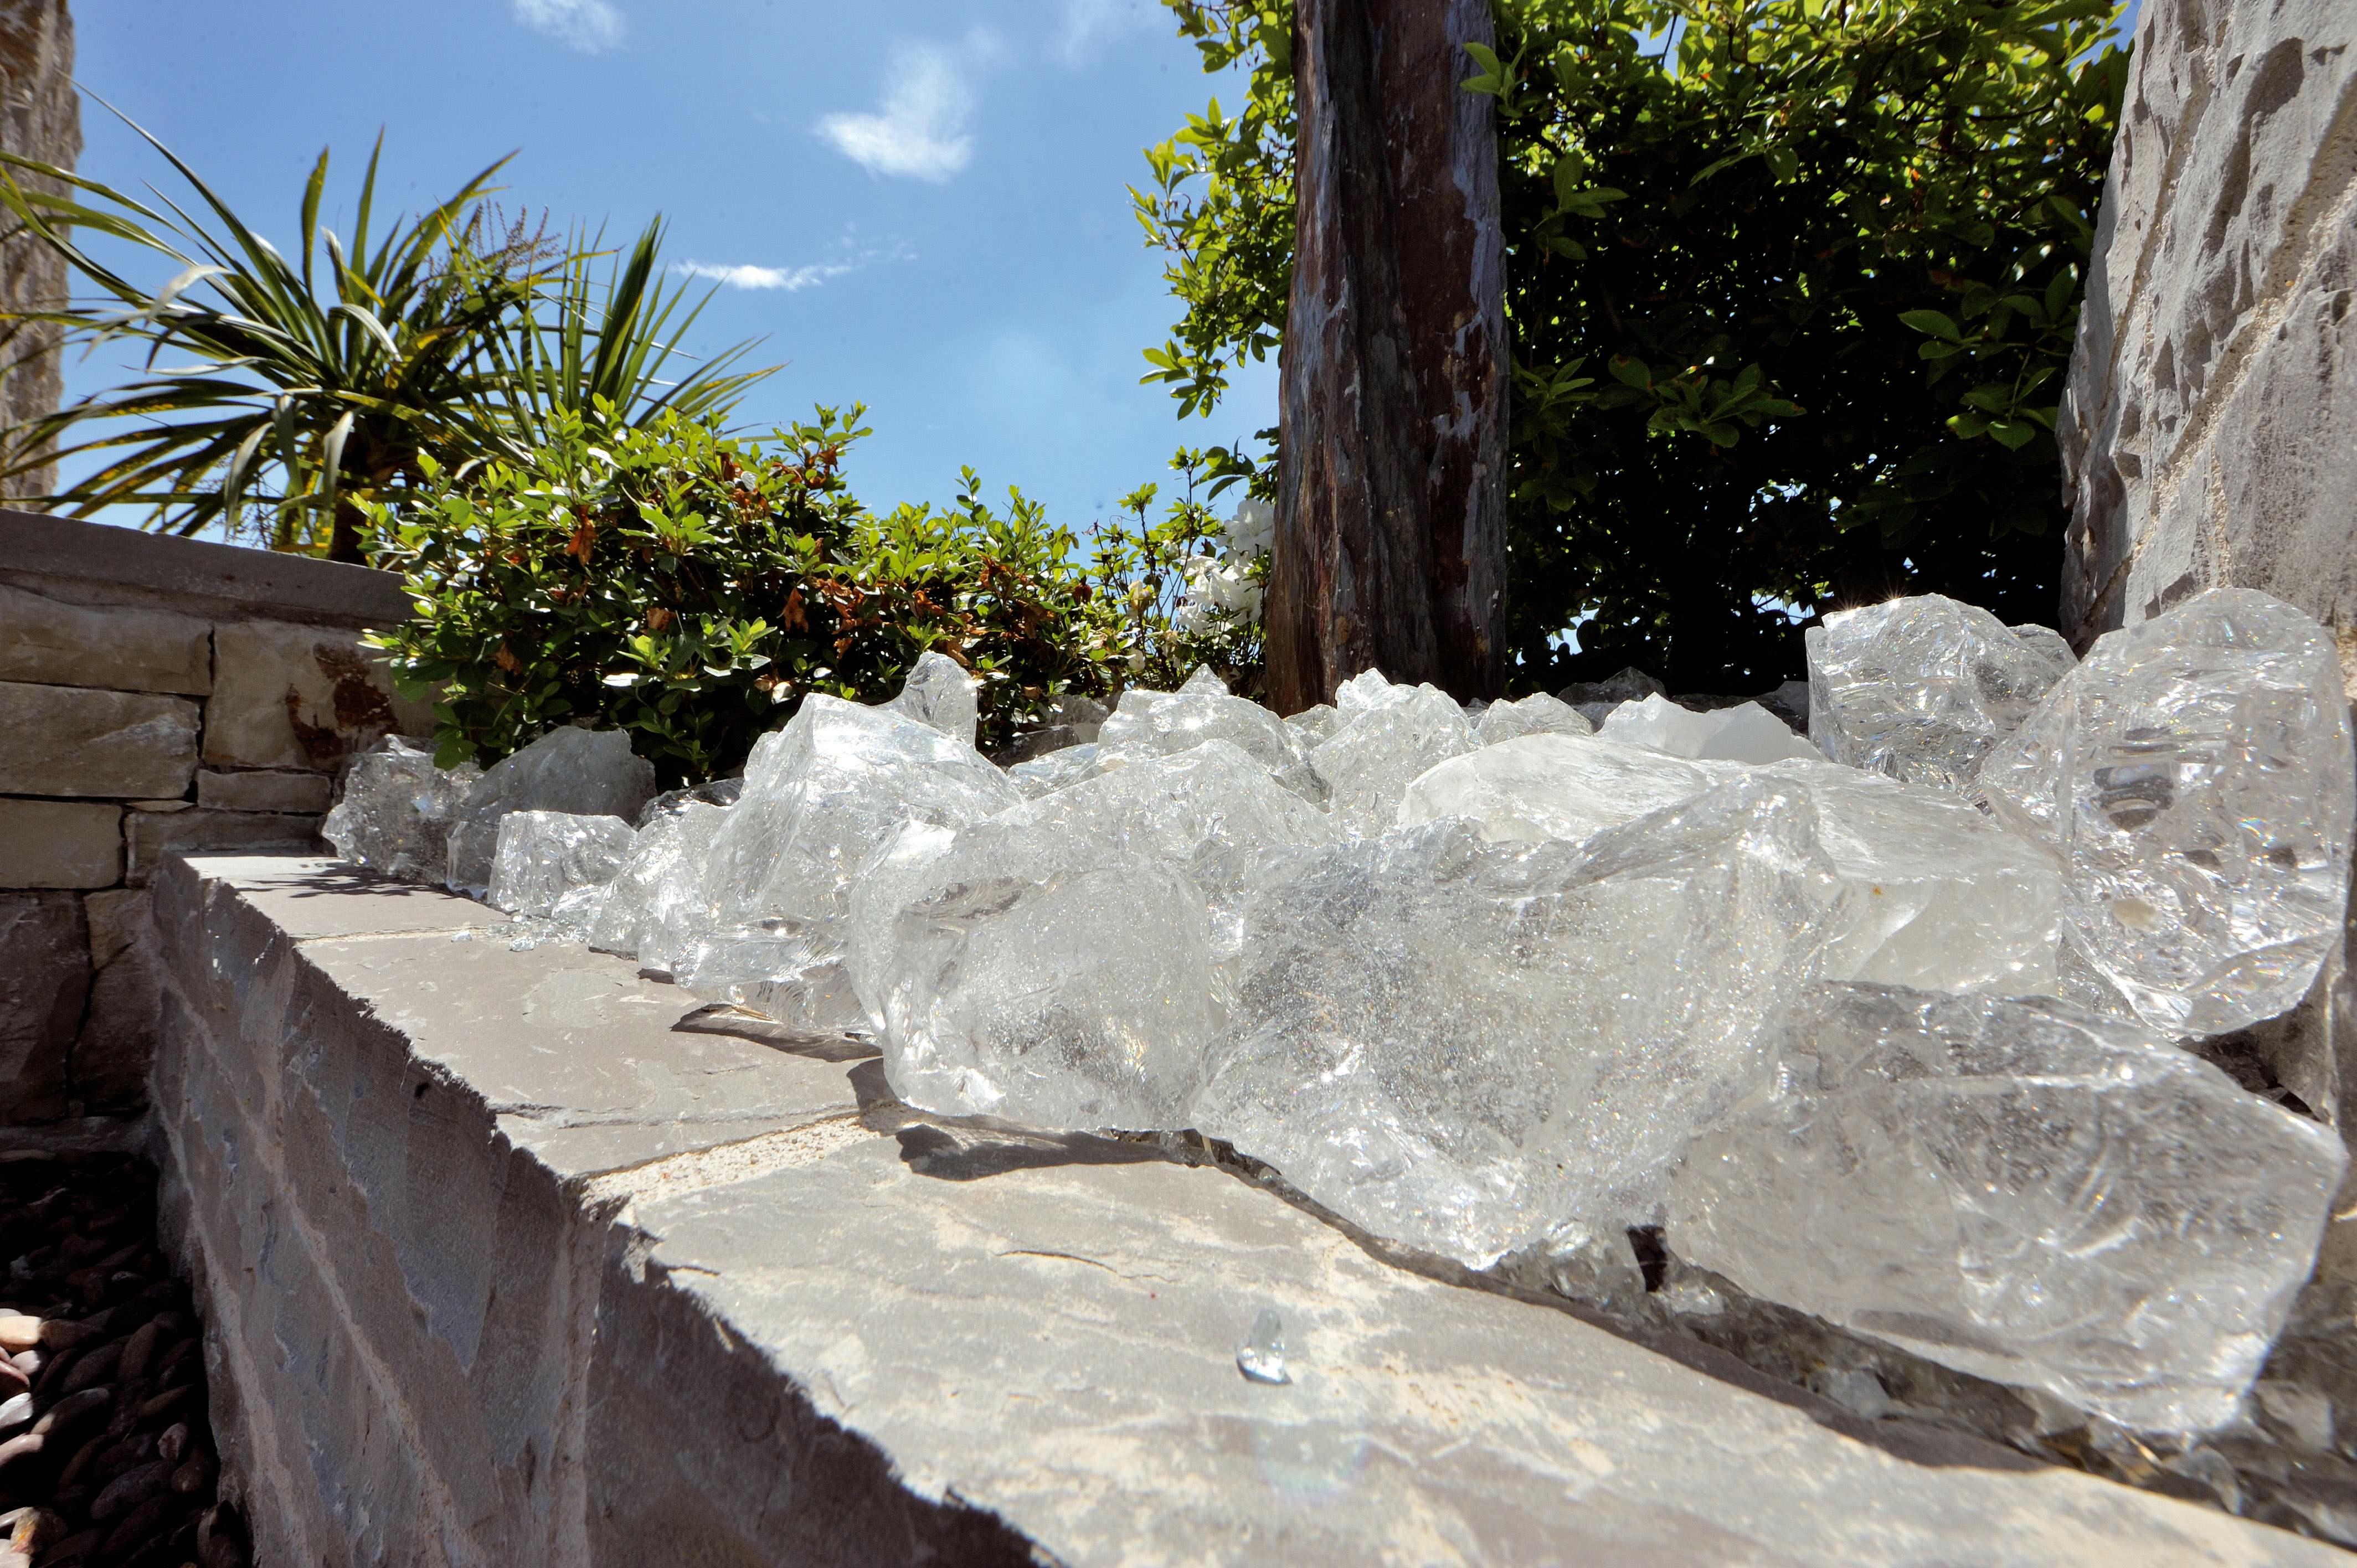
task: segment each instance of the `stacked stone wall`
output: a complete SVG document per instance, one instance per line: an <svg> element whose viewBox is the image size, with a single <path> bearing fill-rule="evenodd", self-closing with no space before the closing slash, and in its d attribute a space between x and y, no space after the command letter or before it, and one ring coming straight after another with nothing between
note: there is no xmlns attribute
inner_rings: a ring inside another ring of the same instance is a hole
<svg viewBox="0 0 2357 1568"><path fill-rule="evenodd" d="M2061 598L2062 628L2081 648L2102 631L2154 616L2197 591L2223 584L2261 588L2298 606L2335 629L2357 692L2357 6L2347 0L2147 0L2138 20L2136 57L2100 221L2096 255L2060 430L2073 513Z"/></svg>
<svg viewBox="0 0 2357 1568"><path fill-rule="evenodd" d="M157 1007L146 886L170 849L302 848L312 843L343 762L381 735L429 729L430 708L401 698L360 643L361 628L400 618L408 607L391 575L23 513L0 513L0 1123L135 1111L144 1103Z"/></svg>

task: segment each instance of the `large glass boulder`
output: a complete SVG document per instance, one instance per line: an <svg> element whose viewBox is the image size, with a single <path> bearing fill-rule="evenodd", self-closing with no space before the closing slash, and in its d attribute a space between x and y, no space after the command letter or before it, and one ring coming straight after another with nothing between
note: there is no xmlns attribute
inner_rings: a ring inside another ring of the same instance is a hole
<svg viewBox="0 0 2357 1568"><path fill-rule="evenodd" d="M405 881L438 886L447 880L451 822L482 773L471 761L447 770L435 766L432 752L400 736L386 736L353 760L343 782L341 797L321 824L321 833L347 862Z"/></svg>
<svg viewBox="0 0 2357 1568"><path fill-rule="evenodd" d="M1187 690L1168 693L1135 688L1125 691L1098 733L1098 766L1111 766L1187 751L1213 739L1229 742L1297 793L1314 795L1315 788L1304 765L1305 751L1297 732L1260 703L1228 694L1207 671L1199 671Z"/></svg>
<svg viewBox="0 0 2357 1568"><path fill-rule="evenodd" d="M1394 826L1407 789L1414 780L1437 764L1476 748L1474 732L1458 703L1431 685L1393 685L1372 670L1342 684L1338 693L1339 725L1309 755L1309 766L1321 785L1336 822L1351 834L1374 837Z"/></svg>
<svg viewBox="0 0 2357 1568"><path fill-rule="evenodd" d="M836 983L841 957L840 922L847 908L849 889L862 864L907 822L953 827L981 820L1022 800L1021 793L1001 770L961 739L888 707L867 707L813 693L784 726L756 743L740 801L729 809L712 842L704 892L709 927L685 935L706 945L692 953L683 942L676 975L691 991L751 1005L748 985L769 983L776 998L832 998L828 1009L782 1019L813 1030L850 1026L860 1015L847 983ZM786 966L766 974L757 972L765 962ZM703 986L694 975L726 977Z"/></svg>
<svg viewBox="0 0 2357 1568"><path fill-rule="evenodd" d="M1742 774L1734 764L1700 762L1609 739L1555 732L1525 736L1486 746L1438 763L1413 779L1403 794L1397 822L1405 827L1449 817L1469 817L1488 842L1583 841L1595 833L1694 798Z"/></svg>
<svg viewBox="0 0 2357 1568"><path fill-rule="evenodd" d="M1981 785L1997 819L2059 854L2065 871L2067 929L2074 945L2155 1029L2175 1036L2219 1034L2281 1015L2300 1003L2343 929L2357 795L2346 697L2332 639L2308 616L2256 590L2227 588L2199 595L2155 619L2104 635L1982 771Z"/></svg>
<svg viewBox="0 0 2357 1568"><path fill-rule="evenodd" d="M1671 1187L1666 1238L1679 1257L1727 1275L1746 1289L1974 1375L2035 1388L2130 1428L2183 1434L2233 1420L2311 1266L2347 1157L2336 1133L2243 1090L2219 1069L2136 1026L2052 1000L1943 995L1892 987L1825 983L1799 993L1766 1037L1770 1071L1757 1092L1695 1143Z"/></svg>
<svg viewBox="0 0 2357 1568"><path fill-rule="evenodd" d="M586 929L602 906L606 890L630 857L637 834L626 821L611 816L586 816L551 811L522 811L508 813L500 820L494 863L486 899L491 906L519 916L550 919Z"/></svg>
<svg viewBox="0 0 2357 1568"><path fill-rule="evenodd" d="M613 816L629 824L656 793L653 766L632 753L629 735L619 730L594 731L567 725L550 732L485 770L455 812L447 839L447 877L450 887L480 897L489 890L501 818L515 811L552 811L581 816Z"/></svg>
<svg viewBox="0 0 2357 1568"><path fill-rule="evenodd" d="M1807 629L1810 739L1834 761L1971 795L1984 758L1996 744L2013 732L2073 663L2069 649L2052 630L2035 627L2008 628L1984 609L1934 594L1827 614L1822 626Z"/></svg>
<svg viewBox="0 0 2357 1568"><path fill-rule="evenodd" d="M1689 1139L1755 1085L1758 1029L1781 994L1811 977L1848 896L1816 844L1815 812L1804 791L1787 781L1745 779L1587 841L1486 843L1471 822L1449 818L1309 853L1253 895L1243 911L1232 1044L1198 1104L1195 1125L1273 1165L1312 1198L1368 1230L1479 1268L1569 1227L1598 1234L1657 1219L1665 1182Z"/></svg>
<svg viewBox="0 0 2357 1568"><path fill-rule="evenodd" d="M849 971L886 1052L888 1076L901 1097L931 1111L997 1113L1050 1125L1182 1126L1220 1012L1213 965L1233 955L1237 902L1286 857L1337 841L1340 833L1326 815L1284 789L1242 750L1217 739L1178 755L1140 760L947 834L907 829L862 872L850 921ZM1123 964L1135 967L1127 988L1118 980ZM1124 893L1124 876L1143 893Z"/></svg>
<svg viewBox="0 0 2357 1568"><path fill-rule="evenodd" d="M647 821L616 877L587 940L592 948L635 958L643 968L670 972L683 943L697 929L709 926L705 865L729 808L694 800L683 800Z"/></svg>
<svg viewBox="0 0 2357 1568"><path fill-rule="evenodd" d="M1593 733L1594 725L1575 708L1550 694L1538 693L1516 701L1493 703L1484 709L1475 724L1475 744L1485 746L1527 735L1545 733L1585 735Z"/></svg>

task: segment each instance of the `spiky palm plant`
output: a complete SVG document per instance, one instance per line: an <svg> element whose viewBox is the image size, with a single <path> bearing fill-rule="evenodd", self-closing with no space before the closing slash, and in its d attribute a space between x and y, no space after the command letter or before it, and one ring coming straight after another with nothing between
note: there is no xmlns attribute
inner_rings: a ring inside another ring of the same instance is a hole
<svg viewBox="0 0 2357 1568"><path fill-rule="evenodd" d="M350 244L317 221L330 160L324 150L305 185L296 262L260 237L170 148L126 119L196 193L188 206L157 192L154 205L63 169L0 153L0 197L23 233L59 252L99 297L15 317L59 324L70 343L145 342L141 377L0 433L0 479L87 456L96 464L46 501L75 516L122 507L145 509L148 526L190 535L211 526L262 532L273 547L363 559L369 501L398 503L430 455L446 474L527 450L554 409L608 399L611 418L632 423L665 405L705 415L723 412L759 372L728 371L743 345L670 385L657 375L677 349L662 336L680 301L653 282L659 219L600 290L589 269L594 253L547 245L536 232L495 233L487 200L502 158L425 212L372 233L381 136L360 188ZM171 261L178 271L153 293L84 248L82 234L100 234ZM16 177L19 170L56 184L60 195ZM194 362L157 369L167 352Z"/></svg>

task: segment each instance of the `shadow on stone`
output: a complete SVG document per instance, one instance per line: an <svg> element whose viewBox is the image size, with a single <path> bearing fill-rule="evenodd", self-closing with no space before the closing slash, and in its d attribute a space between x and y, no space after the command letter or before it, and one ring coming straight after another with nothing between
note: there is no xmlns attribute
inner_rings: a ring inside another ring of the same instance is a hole
<svg viewBox="0 0 2357 1568"><path fill-rule="evenodd" d="M800 1031L723 1002L701 1005L673 1025L673 1031L720 1035L747 1040L788 1054L827 1062L859 1062L877 1059L881 1053L873 1044L840 1035L821 1035Z"/></svg>

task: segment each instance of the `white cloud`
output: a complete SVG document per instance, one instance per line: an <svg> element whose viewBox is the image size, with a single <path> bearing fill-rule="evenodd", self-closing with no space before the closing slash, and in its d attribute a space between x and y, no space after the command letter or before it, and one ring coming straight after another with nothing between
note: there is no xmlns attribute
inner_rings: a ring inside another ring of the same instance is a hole
<svg viewBox="0 0 2357 1568"><path fill-rule="evenodd" d="M974 94L956 59L939 46L920 45L899 51L878 113L832 113L820 121L817 131L845 156L874 173L943 182L963 170L971 161L974 139L965 132L974 108Z"/></svg>
<svg viewBox="0 0 2357 1568"><path fill-rule="evenodd" d="M749 264L714 264L690 261L674 263L674 271L683 275L712 280L726 286L741 289L799 292L855 270L855 263L812 264L790 269Z"/></svg>
<svg viewBox="0 0 2357 1568"><path fill-rule="evenodd" d="M626 30L623 16L607 0L511 0L514 19L581 52L595 53L618 48Z"/></svg>
<svg viewBox="0 0 2357 1568"><path fill-rule="evenodd" d="M1125 33L1157 24L1160 12L1151 0L1063 0L1060 23L1054 44L1055 52L1066 66L1077 69L1091 63L1102 47Z"/></svg>

